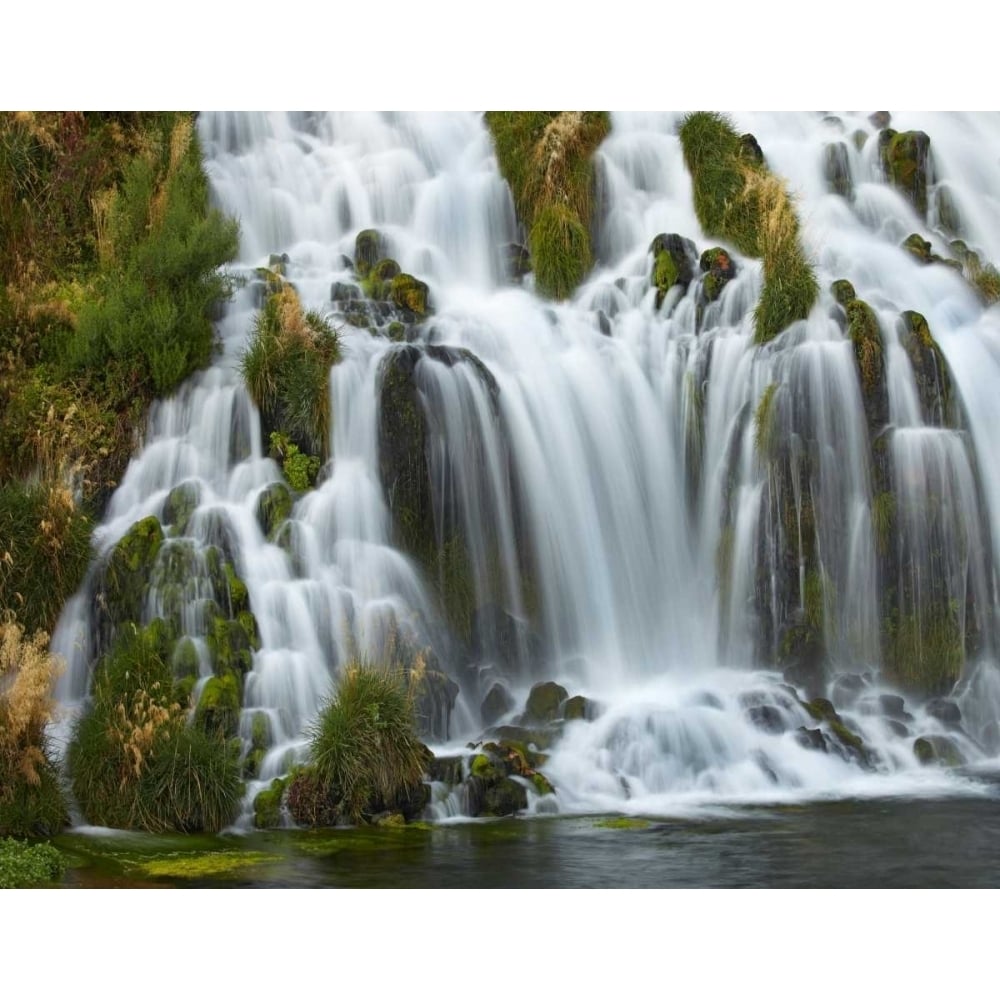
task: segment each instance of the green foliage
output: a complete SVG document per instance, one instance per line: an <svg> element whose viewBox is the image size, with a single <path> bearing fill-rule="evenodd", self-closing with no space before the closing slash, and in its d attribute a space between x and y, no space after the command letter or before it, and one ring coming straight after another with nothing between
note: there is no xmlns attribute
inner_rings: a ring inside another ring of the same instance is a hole
<svg viewBox="0 0 1000 1000"><path fill-rule="evenodd" d="M485 121L492 135L500 171L509 184L519 220L528 232L538 291L561 299L570 294L592 265L589 229L592 214L593 154L610 130L610 116L605 112L487 112Z"/></svg>
<svg viewBox="0 0 1000 1000"><path fill-rule="evenodd" d="M887 618L883 632L885 665L891 677L900 684L926 694L941 694L950 689L960 678L965 659L964 642L956 607L936 605L906 613L894 608Z"/></svg>
<svg viewBox="0 0 1000 1000"><path fill-rule="evenodd" d="M65 860L57 848L47 842L31 845L8 838L0 842L0 889L22 888L54 882L61 878L66 868Z"/></svg>
<svg viewBox="0 0 1000 1000"><path fill-rule="evenodd" d="M229 293L228 281L217 269L236 255L238 235L236 224L208 206L208 189L191 120L185 116L164 120L161 135L152 137L149 148L130 160L121 185L105 209L99 296L84 303L76 328L64 345L64 360L69 371L98 367L113 359L125 361L139 373L143 385L158 396L171 392L184 378L210 361L215 345L210 313L214 304Z"/></svg>
<svg viewBox="0 0 1000 1000"><path fill-rule="evenodd" d="M76 590L83 578L89 561L92 521L76 504L66 488L51 484L10 481L0 485L0 610L14 611L25 629L51 631L65 602Z"/></svg>
<svg viewBox="0 0 1000 1000"><path fill-rule="evenodd" d="M776 417L774 401L778 388L778 383L771 382L765 389L761 396L756 409L754 419L754 441L756 453L760 460L765 462L771 459L776 442Z"/></svg>
<svg viewBox="0 0 1000 1000"><path fill-rule="evenodd" d="M806 317L817 299L818 287L813 269L800 245L798 220L791 200L782 182L755 157L726 116L712 112L698 112L688 115L681 124L680 134L685 160L692 177L695 209L705 234L729 240L743 254L764 259L764 287L755 314L755 342L766 343L793 322Z"/></svg>
<svg viewBox="0 0 1000 1000"><path fill-rule="evenodd" d="M335 696L322 710L311 731L311 760L317 778L329 797L339 802L339 811L352 822L357 822L408 797L414 785L419 785L428 761L428 751L418 739L414 728L412 706L401 675L369 664L356 662L349 665L342 677Z"/></svg>
<svg viewBox="0 0 1000 1000"><path fill-rule="evenodd" d="M320 460L315 456L305 454L282 433L275 431L270 436L271 453L276 459L281 461L283 470L289 485L297 491L304 492L314 487L320 467Z"/></svg>
<svg viewBox="0 0 1000 1000"><path fill-rule="evenodd" d="M165 630L154 625L144 629L124 629L114 647L95 667L91 706L75 726L67 757L74 795L88 821L99 825L162 832L218 831L235 819L242 791L239 770L239 742L227 739L214 727L211 732L187 724L188 712L174 701Z"/></svg>
<svg viewBox="0 0 1000 1000"><path fill-rule="evenodd" d="M875 495L872 506L872 519L876 542L879 553L884 555L888 552L895 519L896 506L895 495L890 491L883 491Z"/></svg>
<svg viewBox="0 0 1000 1000"><path fill-rule="evenodd" d="M339 339L330 324L315 312L304 312L293 288L286 286L270 297L255 319L250 341L241 361L242 373L250 395L261 410L267 426L282 433L302 452L323 456L328 455L330 423L329 369L341 359Z"/></svg>

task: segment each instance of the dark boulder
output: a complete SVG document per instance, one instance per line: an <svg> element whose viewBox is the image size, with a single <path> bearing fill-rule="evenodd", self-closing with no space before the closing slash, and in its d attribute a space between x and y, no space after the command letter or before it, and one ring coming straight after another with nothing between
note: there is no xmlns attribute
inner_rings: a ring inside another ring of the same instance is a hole
<svg viewBox="0 0 1000 1000"><path fill-rule="evenodd" d="M565 688L554 682L549 681L535 684L530 691L525 708L524 721L529 724L544 724L555 720L559 717L562 704L567 700L568 694Z"/></svg>
<svg viewBox="0 0 1000 1000"><path fill-rule="evenodd" d="M492 726L502 717L508 713L514 706L513 699L506 687L501 683L495 682L490 688L482 702L480 712L483 724L487 726Z"/></svg>

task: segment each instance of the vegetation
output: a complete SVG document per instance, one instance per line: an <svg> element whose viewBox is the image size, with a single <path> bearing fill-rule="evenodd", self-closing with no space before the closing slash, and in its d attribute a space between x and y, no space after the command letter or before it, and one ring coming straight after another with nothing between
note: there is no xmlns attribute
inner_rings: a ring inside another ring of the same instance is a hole
<svg viewBox="0 0 1000 1000"><path fill-rule="evenodd" d="M61 878L65 870L65 862L59 850L50 844L39 844L31 845L8 838L0 842L0 889L23 888L53 882Z"/></svg>
<svg viewBox="0 0 1000 1000"><path fill-rule="evenodd" d="M884 661L890 676L900 685L930 694L944 694L959 680L965 660L964 640L956 607L936 605L909 612L893 609L884 624Z"/></svg>
<svg viewBox="0 0 1000 1000"><path fill-rule="evenodd" d="M512 190L517 215L528 234L530 254L535 270L536 288L544 295L559 299L568 297L590 269L593 258L590 238L593 180L592 155L611 128L607 112L487 112L486 123L493 137L499 168Z"/></svg>
<svg viewBox="0 0 1000 1000"><path fill-rule="evenodd" d="M55 767L50 760L44 731L53 714L52 688L63 666L47 649L48 635L38 631L29 639L20 624L9 616L0 622L0 836L11 834L21 837L53 835L67 822L67 810Z"/></svg>
<svg viewBox="0 0 1000 1000"><path fill-rule="evenodd" d="M310 765L291 780L290 805L297 821L320 822L322 815L337 816L355 825L385 811L403 813L422 787L422 778L431 755L417 737L413 722L412 706L401 673L362 662L353 662L346 668L333 699L322 709L311 733ZM303 816L303 808L294 809L295 799L304 799L306 789L312 800L311 815ZM294 785L300 786L294 796Z"/></svg>
<svg viewBox="0 0 1000 1000"><path fill-rule="evenodd" d="M921 217L926 217L930 150L930 140L926 133L919 131L911 131L899 133L887 128L880 133L879 142L883 168L887 178L910 202Z"/></svg>
<svg viewBox="0 0 1000 1000"><path fill-rule="evenodd" d="M280 431L301 453L324 457L328 456L330 425L329 369L341 359L339 339L331 326L318 313L304 310L295 289L286 284L268 298L255 320L250 342L242 358L242 371L249 393L259 408L268 431Z"/></svg>
<svg viewBox="0 0 1000 1000"><path fill-rule="evenodd" d="M761 396L756 409L754 419L754 443L757 456L762 461L766 461L772 456L776 441L776 416L774 400L778 389L778 383L771 382L765 389Z"/></svg>
<svg viewBox="0 0 1000 1000"><path fill-rule="evenodd" d="M168 634L155 623L145 629L124 629L114 647L95 667L91 706L76 726L69 749L68 764L74 794L87 820L98 825L162 832L218 831L235 819L242 792L238 763L239 742L226 739L222 726L188 725L189 711L176 700L168 660Z"/></svg>
<svg viewBox="0 0 1000 1000"><path fill-rule="evenodd" d="M706 234L730 241L742 254L763 259L765 285L755 312L755 342L765 344L793 322L806 317L816 300L819 286L799 239L799 224L792 201L781 180L768 170L746 139L738 134L727 117L713 112L697 112L686 116L679 129L685 160L693 180L695 210Z"/></svg>

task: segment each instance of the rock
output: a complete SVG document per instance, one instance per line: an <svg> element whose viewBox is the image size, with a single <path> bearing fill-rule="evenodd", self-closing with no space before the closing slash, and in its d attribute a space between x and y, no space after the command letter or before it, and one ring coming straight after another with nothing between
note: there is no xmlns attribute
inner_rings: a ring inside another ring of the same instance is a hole
<svg viewBox="0 0 1000 1000"><path fill-rule="evenodd" d="M883 715L888 718L904 721L913 721L913 716L905 710L905 703L903 698L897 695L885 694L880 694L878 697L879 706Z"/></svg>
<svg viewBox="0 0 1000 1000"><path fill-rule="evenodd" d="M474 655L482 662L495 662L500 666L515 672L534 663L539 657L540 640L528 623L517 618L496 604L491 603L478 606L473 613L471 625L471 641Z"/></svg>
<svg viewBox="0 0 1000 1000"><path fill-rule="evenodd" d="M815 698L802 705L813 718L826 724L835 741L831 746L846 759L852 759L865 766L870 765L869 756L862 739L847 726L830 701L824 698Z"/></svg>
<svg viewBox="0 0 1000 1000"><path fill-rule="evenodd" d="M858 674L840 674L833 679L831 691L831 699L835 705L847 707L853 704L867 685L863 677Z"/></svg>
<svg viewBox="0 0 1000 1000"><path fill-rule="evenodd" d="M715 247L706 250L702 253L699 264L701 271L705 274L702 287L706 299L710 302L717 300L726 284L736 276L737 272L736 265L727 251L720 247Z"/></svg>
<svg viewBox="0 0 1000 1000"><path fill-rule="evenodd" d="M778 734L785 732L787 727L780 711L774 705L755 705L746 709L746 714L750 722L757 728L769 733Z"/></svg>
<svg viewBox="0 0 1000 1000"><path fill-rule="evenodd" d="M532 264L530 254L527 248L520 244L510 243L503 246L502 253L505 274L510 281L518 282L532 270Z"/></svg>
<svg viewBox="0 0 1000 1000"><path fill-rule="evenodd" d="M945 258L933 252L931 243L915 233L908 236L900 246L920 263L926 265L934 263L940 263L961 271L961 262Z"/></svg>
<svg viewBox="0 0 1000 1000"><path fill-rule="evenodd" d="M958 204L953 191L948 185L938 184L934 192L934 213L938 226L948 234L954 236L960 235L963 231L962 219Z"/></svg>
<svg viewBox="0 0 1000 1000"><path fill-rule="evenodd" d="M608 337L612 336L612 326L611 321L607 315L603 310L598 310L596 315L598 328L602 335Z"/></svg>
<svg viewBox="0 0 1000 1000"><path fill-rule="evenodd" d="M913 746L913 751L919 762L925 766L934 763L949 767L958 767L966 763L965 758L955 742L950 737L939 735L932 735L915 739Z"/></svg>
<svg viewBox="0 0 1000 1000"><path fill-rule="evenodd" d="M277 778L273 780L268 788L260 792L255 796L253 804L254 814L254 826L259 829L269 829L283 826L281 807L282 799L288 779Z"/></svg>
<svg viewBox="0 0 1000 1000"><path fill-rule="evenodd" d="M871 114L868 119L875 129L880 130L888 128L891 122L891 114L887 111L878 111Z"/></svg>
<svg viewBox="0 0 1000 1000"><path fill-rule="evenodd" d="M513 815L527 808L527 791L523 785L510 778L504 778L498 781L482 784L475 778L473 784L479 794L469 795L472 801L478 800L478 809L472 814L499 817Z"/></svg>
<svg viewBox="0 0 1000 1000"><path fill-rule="evenodd" d="M746 160L759 166L765 165L765 158L762 150L757 140L753 134L746 133L740 136L741 157Z"/></svg>
<svg viewBox="0 0 1000 1000"><path fill-rule="evenodd" d="M907 311L901 314L902 330L900 340L913 369L923 420L930 426L952 426L952 399L950 371L946 361L923 316L913 311Z"/></svg>
<svg viewBox="0 0 1000 1000"><path fill-rule="evenodd" d="M332 283L331 288L330 297L332 302L340 304L342 306L351 303L359 302L362 298L362 291L356 284L340 281Z"/></svg>
<svg viewBox="0 0 1000 1000"><path fill-rule="evenodd" d="M195 713L195 724L208 733L215 733L227 739L236 736L239 719L241 700L240 686L234 673L227 673L222 676L210 677L202 690Z"/></svg>
<svg viewBox="0 0 1000 1000"><path fill-rule="evenodd" d="M378 281L389 282L402 273L399 265L393 258L383 258L373 265L370 271L370 276Z"/></svg>
<svg viewBox="0 0 1000 1000"><path fill-rule="evenodd" d="M568 694L565 688L552 681L537 683L532 687L527 700L524 716L524 720L530 724L546 723L557 719L559 715L559 710L563 702L567 700Z"/></svg>
<svg viewBox="0 0 1000 1000"><path fill-rule="evenodd" d="M803 726L798 728L795 735L796 741L802 746L808 749L817 750L825 753L829 751L828 740L824 733L818 728L810 729Z"/></svg>
<svg viewBox="0 0 1000 1000"><path fill-rule="evenodd" d="M656 289L656 305L658 309L669 289L676 285L686 290L695 276L695 268L698 258L694 242L675 233L657 235L652 242L649 249L654 258L651 276L651 281Z"/></svg>
<svg viewBox="0 0 1000 1000"><path fill-rule="evenodd" d="M116 629L127 622L140 622L144 612L149 585L164 538L163 530L157 518L150 516L134 523L110 551L99 574L99 581L94 594L94 608L100 647L107 648Z"/></svg>
<svg viewBox="0 0 1000 1000"><path fill-rule="evenodd" d="M925 712L948 727L960 727L962 720L961 710L955 702L946 698L932 698L925 706Z"/></svg>
<svg viewBox="0 0 1000 1000"><path fill-rule="evenodd" d="M248 612L242 612L238 619L229 619L220 615L211 619L207 643L212 658L215 674L222 675L230 673L240 678L250 671L253 665L253 652L260 647L255 618Z"/></svg>
<svg viewBox="0 0 1000 1000"><path fill-rule="evenodd" d="M590 721L598 716L598 710L596 704L582 695L577 695L567 699L562 707L562 715L565 720L569 721L585 719Z"/></svg>
<svg viewBox="0 0 1000 1000"><path fill-rule="evenodd" d="M429 301L429 290L427 285L413 276L405 273L397 274L392 280L389 291L389 297L395 305L419 317L425 317L430 310Z"/></svg>
<svg viewBox="0 0 1000 1000"><path fill-rule="evenodd" d="M829 190L849 200L853 198L854 191L850 168L850 158L847 145L843 142L828 143L824 151L824 176Z"/></svg>
<svg viewBox="0 0 1000 1000"><path fill-rule="evenodd" d="M273 541L282 524L286 521L291 512L293 504L292 496L287 486L282 482L274 482L265 487L258 496L255 511L257 520L265 537Z"/></svg>
<svg viewBox="0 0 1000 1000"><path fill-rule="evenodd" d="M423 739L441 742L447 741L450 737L450 717L459 693L459 685L444 673L425 667L412 670L409 676L409 690L412 701L414 721L418 735Z"/></svg>
<svg viewBox="0 0 1000 1000"><path fill-rule="evenodd" d="M487 726L491 726L512 709L514 704L513 699L506 687L501 682L495 682L490 688L482 702L480 712L483 724Z"/></svg>
<svg viewBox="0 0 1000 1000"><path fill-rule="evenodd" d="M440 782L452 787L460 785L464 779L464 757L459 755L444 757L433 757L428 766L428 776L430 780Z"/></svg>
<svg viewBox="0 0 1000 1000"><path fill-rule="evenodd" d="M896 719L885 719L886 726L898 737L904 739L909 737L910 731L904 723Z"/></svg>
<svg viewBox="0 0 1000 1000"><path fill-rule="evenodd" d="M288 253L274 254L269 254L268 267L280 274L284 274L284 268L291 262Z"/></svg>
<svg viewBox="0 0 1000 1000"><path fill-rule="evenodd" d="M927 215L927 197L930 169L930 140L926 133L919 131L897 133L886 127L880 132L879 140L882 163L888 181L908 199L922 219Z"/></svg>
<svg viewBox="0 0 1000 1000"><path fill-rule="evenodd" d="M200 501L200 485L195 481L186 481L173 488L165 499L162 515L163 524L173 529L171 535L185 535L189 526L191 518Z"/></svg>
<svg viewBox="0 0 1000 1000"><path fill-rule="evenodd" d="M367 229L359 232L356 238L354 266L357 273L360 277L365 277L374 265L380 260L386 256L386 247L384 239L378 231L373 229Z"/></svg>
<svg viewBox="0 0 1000 1000"><path fill-rule="evenodd" d="M559 726L544 728L528 728L521 726L499 726L492 729L491 733L498 741L508 745L517 745L525 747L535 746L541 751L547 750L552 744L559 733Z"/></svg>

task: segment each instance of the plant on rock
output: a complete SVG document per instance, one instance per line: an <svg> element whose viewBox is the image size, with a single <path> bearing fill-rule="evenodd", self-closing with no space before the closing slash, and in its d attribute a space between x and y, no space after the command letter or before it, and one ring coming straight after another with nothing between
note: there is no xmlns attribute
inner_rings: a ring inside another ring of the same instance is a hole
<svg viewBox="0 0 1000 1000"><path fill-rule="evenodd" d="M334 698L323 708L311 731L310 764L294 776L289 791L289 806L297 821L311 823L327 821L334 817L356 824L388 810L414 816L422 810L426 798L422 779L431 755L415 734L411 701L400 673L363 662L354 662L345 669Z"/></svg>

